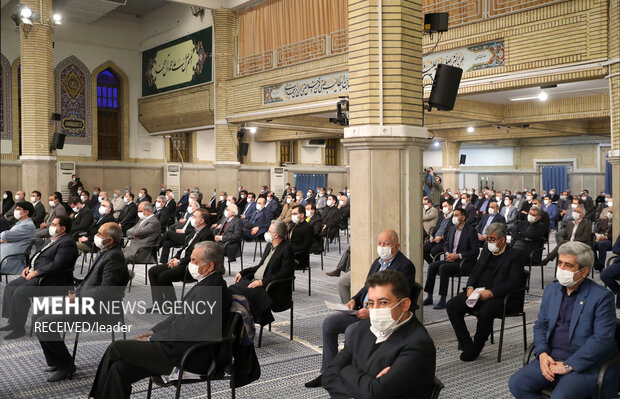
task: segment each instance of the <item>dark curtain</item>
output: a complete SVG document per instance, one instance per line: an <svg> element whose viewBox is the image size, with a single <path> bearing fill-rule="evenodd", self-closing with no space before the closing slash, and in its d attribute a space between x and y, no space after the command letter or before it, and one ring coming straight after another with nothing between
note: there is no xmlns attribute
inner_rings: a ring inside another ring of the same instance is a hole
<svg viewBox="0 0 620 399"><path fill-rule="evenodd" d="M605 192L611 195L613 195L612 190L612 165L607 161L606 160L605 171Z"/></svg>
<svg viewBox="0 0 620 399"><path fill-rule="evenodd" d="M326 174L295 174L295 186L298 191L300 190L306 195L308 189L313 189L316 195L316 187L322 187L326 186Z"/></svg>
<svg viewBox="0 0 620 399"><path fill-rule="evenodd" d="M558 166L543 166L542 169L543 186L542 189L548 192L551 188L556 189L558 193L564 192L567 188L567 167L563 165Z"/></svg>

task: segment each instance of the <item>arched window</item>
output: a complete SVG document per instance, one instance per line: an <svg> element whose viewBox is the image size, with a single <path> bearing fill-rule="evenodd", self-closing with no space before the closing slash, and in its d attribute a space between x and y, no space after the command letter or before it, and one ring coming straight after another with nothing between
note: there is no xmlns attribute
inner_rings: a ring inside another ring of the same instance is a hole
<svg viewBox="0 0 620 399"><path fill-rule="evenodd" d="M119 79L109 68L98 74L97 79L97 121L98 143L98 158L105 160L121 160L121 153L121 85Z"/></svg>

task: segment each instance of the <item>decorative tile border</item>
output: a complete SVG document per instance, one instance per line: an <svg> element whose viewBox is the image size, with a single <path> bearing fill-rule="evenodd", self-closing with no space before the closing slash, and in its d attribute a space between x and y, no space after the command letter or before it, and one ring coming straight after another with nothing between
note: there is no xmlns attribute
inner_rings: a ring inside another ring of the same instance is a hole
<svg viewBox="0 0 620 399"><path fill-rule="evenodd" d="M11 65L6 57L2 54L0 54L0 138L10 140L12 139L12 88L11 69Z"/></svg>
<svg viewBox="0 0 620 399"><path fill-rule="evenodd" d="M313 97L322 95L348 92L349 86L348 71L344 71L315 77L288 82L276 85L272 85L263 87L263 104L266 104L291 101L295 99Z"/></svg>
<svg viewBox="0 0 620 399"><path fill-rule="evenodd" d="M71 144L92 144L92 110L91 103L92 99L91 84L91 75L89 70L79 59L74 56L69 56L55 67L55 95L56 107L55 111L61 114L60 126L56 128L66 135L66 143Z"/></svg>

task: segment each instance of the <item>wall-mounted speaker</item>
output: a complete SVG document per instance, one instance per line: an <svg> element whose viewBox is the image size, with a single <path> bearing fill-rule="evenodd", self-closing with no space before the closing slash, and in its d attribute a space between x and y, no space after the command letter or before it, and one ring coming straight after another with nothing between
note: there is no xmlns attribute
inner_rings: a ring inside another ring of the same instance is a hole
<svg viewBox="0 0 620 399"><path fill-rule="evenodd" d="M439 13L430 13L424 15L424 31L429 32L444 32L448 31L448 21L449 13L445 12Z"/></svg>
<svg viewBox="0 0 620 399"><path fill-rule="evenodd" d="M249 143L245 142L241 142L243 143L240 143L239 153L243 156L247 156L249 148Z"/></svg>
<svg viewBox="0 0 620 399"><path fill-rule="evenodd" d="M466 154L461 154L460 156L459 165L464 165L466 162Z"/></svg>
<svg viewBox="0 0 620 399"><path fill-rule="evenodd" d="M463 71L463 69L444 64L438 64L436 70L431 92L429 99L429 112L432 107L434 107L439 110L443 110L448 111L453 109Z"/></svg>
<svg viewBox="0 0 620 399"><path fill-rule="evenodd" d="M53 137L51 145L51 149L63 149L65 140L65 134L55 132Z"/></svg>

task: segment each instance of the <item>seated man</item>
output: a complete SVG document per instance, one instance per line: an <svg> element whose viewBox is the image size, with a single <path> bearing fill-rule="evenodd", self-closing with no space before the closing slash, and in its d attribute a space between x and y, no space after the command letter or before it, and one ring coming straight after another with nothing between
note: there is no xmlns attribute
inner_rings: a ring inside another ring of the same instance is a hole
<svg viewBox="0 0 620 399"><path fill-rule="evenodd" d="M323 250L323 240L320 234L323 227L323 223L321 215L318 211L316 207L314 202L309 202L305 208L306 222L308 222L313 229L313 243L311 247L311 254L320 254Z"/></svg>
<svg viewBox="0 0 620 399"><path fill-rule="evenodd" d="M608 251L612 249L612 239L613 235L612 224L613 215L612 202L609 202L607 207L602 210L598 220L596 223L593 231L594 235L592 246L595 256L595 261L594 268L600 272L605 266Z"/></svg>
<svg viewBox="0 0 620 399"><path fill-rule="evenodd" d="M245 221L247 220L251 220L253 216L256 211L256 203L255 199L256 195L252 192L251 192L247 194L247 202L240 216L239 215L240 219Z"/></svg>
<svg viewBox="0 0 620 399"><path fill-rule="evenodd" d="M240 249L243 232L243 222L237 217L238 213L238 207L234 204L230 204L224 212L223 220L220 223L215 230L215 240L222 248L226 247L225 256L227 256L231 262L236 261L236 256Z"/></svg>
<svg viewBox="0 0 620 399"><path fill-rule="evenodd" d="M442 204L442 211L439 217L435 228L431 230L428 239L424 242L423 247L424 260L429 264L433 262L433 257L437 254L443 252L444 237L447 231L448 227L452 225L452 216L453 214L451 200L445 200Z"/></svg>
<svg viewBox="0 0 620 399"><path fill-rule="evenodd" d="M368 300L368 287L363 287L358 292L346 305L352 310L358 310L355 314L340 312L327 316L323 322L322 330L323 340L323 350L321 372L325 372L327 367L338 352L338 335L344 332L351 325L369 317L369 310L363 307ZM377 236L377 252L379 256L372 264L368 273L367 280L376 273L387 269L401 272L408 282L411 293L415 280L415 266L406 256L399 251L400 245L397 233L393 230L384 230ZM320 387L322 374L304 385L309 388Z"/></svg>
<svg viewBox="0 0 620 399"><path fill-rule="evenodd" d="M165 196L162 195L158 196L154 205L155 207L154 216L160 222L161 233L165 232L170 221L170 216L168 207L166 207L166 202L167 200Z"/></svg>
<svg viewBox="0 0 620 399"><path fill-rule="evenodd" d="M537 320L534 326L534 352L536 359L514 374L509 381L509 389L517 399L539 397L539 392L545 387L554 387L553 398L574 398L595 397L597 393L597 379L602 364L616 355L618 351L614 336L616 328L616 314L613 303L613 294L588 278L594 259L590 246L575 240L561 246L558 251L559 259L556 275L558 281L549 285L545 288ZM620 375L617 368L608 372L604 387L603 398L612 398L617 391Z"/></svg>
<svg viewBox="0 0 620 399"><path fill-rule="evenodd" d="M55 218L66 215L67 213L64 207L61 203L59 197L55 192L48 197L48 201L50 208L48 216L45 221L38 226L34 226L38 229L34 236L37 238L49 238L48 228L51 224Z"/></svg>
<svg viewBox="0 0 620 399"><path fill-rule="evenodd" d="M73 214L69 216L73 218L72 227L72 235L76 238L87 233L94 221L91 209L85 206L79 197L71 197L68 204L72 207Z"/></svg>
<svg viewBox="0 0 620 399"><path fill-rule="evenodd" d="M251 219L245 219L244 229L243 234L245 240L252 240L263 235L269 228L270 223L272 219L272 215L269 210L265 208L265 198L258 198L256 205L256 211Z"/></svg>
<svg viewBox="0 0 620 399"><path fill-rule="evenodd" d="M559 215L559 211L555 203L553 203L550 195L543 196L543 201L542 210L548 214L550 219L550 227L555 230L556 228L556 222Z"/></svg>
<svg viewBox="0 0 620 399"><path fill-rule="evenodd" d="M592 223L588 219L584 219L585 213L584 207L580 203L573 211L573 222L568 223L565 229L563 229L559 236L559 239L555 248L542 260L542 264L544 265L553 260L557 257L558 250L560 246L567 242L574 241L582 242L588 245L591 245L592 228Z"/></svg>
<svg viewBox="0 0 620 399"><path fill-rule="evenodd" d="M285 197L281 213L277 219L283 221L288 224L291 220L291 215L292 209L296 204L294 198L295 200L295 196L293 193L289 193L285 195Z"/></svg>
<svg viewBox="0 0 620 399"><path fill-rule="evenodd" d="M110 201L106 200L101 200L99 207L97 212L99 215L98 219L93 222L90 226L85 236L78 237L77 249L82 252L90 252L93 248L94 237L98 232L99 228L105 223L114 222L113 213Z"/></svg>
<svg viewBox="0 0 620 399"><path fill-rule="evenodd" d="M469 226L475 223L476 210L475 206L471 202L471 194L463 192L461 195L460 207L455 204L454 209L462 209L465 211L467 223Z"/></svg>
<svg viewBox="0 0 620 399"><path fill-rule="evenodd" d="M191 259L192 252L197 244L203 241L214 241L213 233L206 226L206 222L209 218L209 214L208 210L202 208L195 211L191 219L194 230L186 239L185 244L179 251L174 258L167 262L153 267L148 270L148 275L151 286L153 304L157 303L160 307L166 301L176 301L176 295L172 283L178 281L193 281L190 276L186 271Z"/></svg>
<svg viewBox="0 0 620 399"><path fill-rule="evenodd" d="M613 263L608 266L604 268L600 275L601 279L608 288L617 296L616 301L616 307L620 309L620 285L617 280L620 279L620 234L614 244L612 248L612 252L616 255L618 255Z"/></svg>
<svg viewBox="0 0 620 399"><path fill-rule="evenodd" d="M134 202L134 194L128 191L123 198L124 206L119 215L117 221L121 227L124 235L127 230L135 225L138 219L137 214L137 210L138 206Z"/></svg>
<svg viewBox="0 0 620 399"><path fill-rule="evenodd" d="M23 271L21 276L6 285L3 298L2 317L8 318L8 323L0 331L13 331L4 337L6 340L19 338L25 335L25 324L31 304L31 297L36 296L36 292L39 285L50 286L73 286L73 269L78 256L76 244L70 234L72 221L67 215L54 218L49 228L49 234L52 240L44 245L42 249L30 258L30 263ZM44 278L43 283L39 281Z"/></svg>
<svg viewBox="0 0 620 399"><path fill-rule="evenodd" d="M189 204L188 209L191 213L184 219L182 224L178 223L174 225L167 231L163 235L161 243L161 248L160 263L164 264L168 262L169 259L170 249L176 246L184 245L187 237L194 233L194 228L191 223L193 212L200 209L199 204L195 201Z"/></svg>
<svg viewBox="0 0 620 399"><path fill-rule="evenodd" d="M134 262L152 263L157 261L153 257L150 249L157 241L160 236L161 228L160 223L154 214L150 202L144 201L139 203L138 208L138 216L139 220L137 224L127 231L127 236L130 240L124 248L124 253L126 258L129 263Z"/></svg>
<svg viewBox="0 0 620 399"><path fill-rule="evenodd" d="M91 297L97 302L103 300L118 300L124 297L124 288L129 280L129 274L122 250L122 231L119 225L109 221L100 227L93 244L100 249L99 254L85 278L78 286L75 291L69 291L70 302L74 302L76 297ZM49 367L46 371L55 373L46 381L51 382L59 381L71 376L75 370L72 358L59 332L37 330L37 335ZM86 315L45 315L38 318L37 322L43 323L66 322L87 320L104 322L106 320L96 316L89 319ZM112 323L119 320L108 320Z"/></svg>
<svg viewBox="0 0 620 399"><path fill-rule="evenodd" d="M332 398L370 397L375 398L429 398L433 388L436 360L436 352L434 344L427 331L410 310L412 306L407 278L398 271L386 270L375 273L367 279L368 299L364 305L369 314L369 319L361 320L347 338L344 349L328 364L322 378L322 383Z"/></svg>
<svg viewBox="0 0 620 399"><path fill-rule="evenodd" d="M328 237L331 239L335 238L339 234L340 214L340 210L337 206L338 200L335 195L329 195L326 202L326 207L321 210L321 215L323 222L323 226L320 234L324 237Z"/></svg>
<svg viewBox="0 0 620 399"><path fill-rule="evenodd" d="M305 221L305 209L303 205L297 204L292 208L291 215L291 221L288 226L288 239L292 247L296 264L296 268L301 269L309 268L310 263L309 256L314 237L314 232L312 227L309 223Z"/></svg>
<svg viewBox="0 0 620 399"><path fill-rule="evenodd" d="M45 218L46 212L45 208L41 202L41 193L36 190L31 193L30 202L34 205L34 210L31 216L33 224L38 228Z"/></svg>
<svg viewBox="0 0 620 399"><path fill-rule="evenodd" d="M278 292L272 292L269 296L265 289L269 283L275 280L290 277L294 274L294 255L291 245L286 239L287 230L284 221L275 220L270 223L269 230L265 234L266 246L259 264L253 267L243 269L235 277L235 284L229 288L234 293L247 297L254 320L261 325L269 324L274 320L270 310L272 301L277 302L285 294Z"/></svg>
<svg viewBox="0 0 620 399"><path fill-rule="evenodd" d="M208 332L213 330L213 319L207 314L192 313L186 314L173 314L153 327L151 331L136 336L134 340L119 340L109 346L99 364L89 397L100 399L114 398L118 399L131 398L132 383L154 375L169 375L175 366L179 367L184 354L190 347L200 342L210 340ZM199 282L183 297L183 302L189 306L200 301L205 301L205 290L209 287L221 287L221 302L214 307L214 312L221 312L222 325L217 327L222 331L228 322L229 310L232 303L232 297L222 276L225 272L223 252L214 242L202 242L197 244L191 255L190 270L192 277ZM225 346L211 346L194 353L185 363L185 369L191 373L207 374L207 367L218 358L219 350Z"/></svg>
<svg viewBox="0 0 620 399"><path fill-rule="evenodd" d="M450 276L460 272L464 275L468 275L475 265L479 250L479 246L476 231L473 227L466 222L466 211L461 208L454 210L454 215L452 218L452 225L448 229L445 240L443 250L445 254L445 259L430 264L428 269L427 280L423 290L429 294L424 301L424 305L429 305L433 304L433 295L436 277L439 273L440 279L440 286L439 291L440 299L433 309L444 309L446 306L446 299ZM464 260L462 270L460 267L461 260Z"/></svg>
<svg viewBox="0 0 620 399"><path fill-rule="evenodd" d="M526 258L529 262L530 253L534 250L543 247L544 239L548 234L548 230L542 219L542 210L536 206L531 206L528 212L527 220L520 221L517 226L514 237L512 239L514 249L521 251Z"/></svg>
<svg viewBox="0 0 620 399"><path fill-rule="evenodd" d="M436 226L438 222L439 213L436 207L434 207L433 203L429 197L425 196L423 199L423 234L425 239L433 231Z"/></svg>
<svg viewBox="0 0 620 399"><path fill-rule="evenodd" d="M12 256L5 260L6 256L17 254L24 253L34 238L36 229L31 219L34 208L32 204L24 201L19 201L14 207L13 216L16 223L13 227L0 233L0 271L4 274L20 274L26 265L24 256Z"/></svg>
<svg viewBox="0 0 620 399"><path fill-rule="evenodd" d="M480 353L493 328L494 318L502 316L504 298L507 294L519 288L521 284L523 274L524 260L522 254L512 249L506 245L507 227L502 223L493 223L486 228L485 233L487 244L483 249L476 265L469 275L466 291L452 298L447 304L447 312L460 347L463 351L460 357L462 361L471 361L476 359ZM475 311L478 313L476 330L473 342L464 319L466 312L470 314ZM479 299L472 308L466 302L477 288L484 288L479 294ZM519 309L523 297L512 296L508 305L508 309Z"/></svg>
<svg viewBox="0 0 620 399"><path fill-rule="evenodd" d="M476 227L479 242L481 247L484 246L484 242L487 238L485 234L486 229L490 224L495 223L499 223L506 224L505 218L499 213L499 204L494 201L489 203L487 211L487 214L483 215L480 221Z"/></svg>

